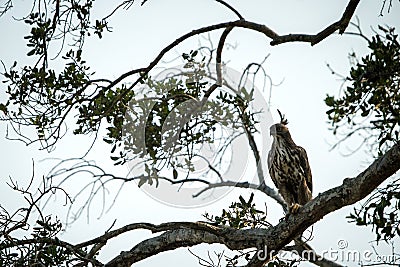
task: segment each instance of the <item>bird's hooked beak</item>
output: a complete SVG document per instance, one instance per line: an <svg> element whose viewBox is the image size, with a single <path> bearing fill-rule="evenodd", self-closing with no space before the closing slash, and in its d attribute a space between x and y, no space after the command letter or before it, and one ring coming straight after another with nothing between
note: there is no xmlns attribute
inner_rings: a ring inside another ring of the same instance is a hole
<svg viewBox="0 0 400 267"><path fill-rule="evenodd" d="M276 128L275 124L274 126L273 124L270 128L270 135L275 136L277 135Z"/></svg>

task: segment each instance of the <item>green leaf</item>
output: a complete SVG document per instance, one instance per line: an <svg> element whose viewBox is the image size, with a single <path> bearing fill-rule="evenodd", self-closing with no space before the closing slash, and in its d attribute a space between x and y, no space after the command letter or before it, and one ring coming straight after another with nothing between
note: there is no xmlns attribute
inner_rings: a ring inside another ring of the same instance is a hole
<svg viewBox="0 0 400 267"><path fill-rule="evenodd" d="M178 173L176 169L174 167L173 172L173 179L177 179L178 177Z"/></svg>
<svg viewBox="0 0 400 267"><path fill-rule="evenodd" d="M31 56L35 54L36 49L34 49L30 51L27 53L27 56Z"/></svg>
<svg viewBox="0 0 400 267"><path fill-rule="evenodd" d="M114 146L112 148L111 153L114 153L116 149L116 144L114 144Z"/></svg>
<svg viewBox="0 0 400 267"><path fill-rule="evenodd" d="M143 184L145 184L148 179L149 178L144 176L140 178L138 185L139 189Z"/></svg>
<svg viewBox="0 0 400 267"><path fill-rule="evenodd" d="M331 96L327 95L325 99L325 104L330 107L334 106L335 102L335 100L333 96Z"/></svg>
<svg viewBox="0 0 400 267"><path fill-rule="evenodd" d="M242 205L246 205L247 204L243 197L240 195L239 197L239 201L240 201Z"/></svg>
<svg viewBox="0 0 400 267"><path fill-rule="evenodd" d="M2 112L7 115L7 106L2 103L0 103L0 111L4 111Z"/></svg>

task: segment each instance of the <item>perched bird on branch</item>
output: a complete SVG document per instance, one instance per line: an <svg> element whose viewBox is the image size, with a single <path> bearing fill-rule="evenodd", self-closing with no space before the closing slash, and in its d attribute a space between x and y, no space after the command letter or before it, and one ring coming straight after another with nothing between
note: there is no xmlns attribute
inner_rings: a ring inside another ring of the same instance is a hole
<svg viewBox="0 0 400 267"><path fill-rule="evenodd" d="M275 124L270 127L270 133L273 137L273 141L271 149L268 155L268 167L271 178L277 188L284 199L288 207L289 213L296 213L300 207L312 199L312 176L310 167L305 149L296 145L292 139L289 131L287 127L288 122L278 109L281 120L280 123Z"/></svg>

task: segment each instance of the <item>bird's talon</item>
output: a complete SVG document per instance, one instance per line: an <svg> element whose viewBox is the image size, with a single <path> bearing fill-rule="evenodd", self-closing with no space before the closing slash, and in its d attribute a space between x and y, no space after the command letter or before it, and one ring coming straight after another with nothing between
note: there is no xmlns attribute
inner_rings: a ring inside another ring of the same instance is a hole
<svg viewBox="0 0 400 267"><path fill-rule="evenodd" d="M297 203L294 204L292 204L289 209L289 213L291 214L295 214L298 213L299 209L303 206Z"/></svg>

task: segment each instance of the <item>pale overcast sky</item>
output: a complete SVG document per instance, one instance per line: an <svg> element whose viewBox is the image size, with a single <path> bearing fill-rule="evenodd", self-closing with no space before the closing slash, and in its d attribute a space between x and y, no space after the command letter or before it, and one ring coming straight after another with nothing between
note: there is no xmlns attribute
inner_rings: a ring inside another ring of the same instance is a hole
<svg viewBox="0 0 400 267"><path fill-rule="evenodd" d="M225 52L223 60L229 62L229 67L241 72L249 62L260 62L266 55L271 54L263 66L274 82L283 84L273 88L271 110L278 108L286 114L294 141L307 150L313 174L314 195L340 184L345 177L352 177L364 169L370 156L361 151L349 157L343 157L338 150L329 152L330 145L336 140L328 129L324 99L327 93L337 95L341 83L330 72L326 66L327 62L340 73L347 74L349 69L347 54L354 50L361 56L367 52L366 43L359 37L333 35L314 47L300 43L290 43L273 47L269 45L270 40L261 34L244 29L234 29L226 41L238 46ZM97 38L88 39L84 56L98 75L105 75L110 79L118 77L122 73L135 68L146 66L159 52L162 48L180 36L196 28L212 24L236 19L233 13L212 0L206 1L173 0L169 1L150 0L142 7L135 5L128 10L119 11L111 21L114 33L106 34L100 42ZM162 204L149 197L133 183L126 185L112 210L98 220L95 207L88 224L84 215L61 237L76 243L103 233L117 218L116 227L135 222L145 222L158 223L170 221L190 221L203 220L202 215L206 211L217 215L241 194L247 198L251 192L244 190L236 190L221 200L211 205L188 209L182 209ZM303 0L268 1L262 0L240 1L227 1L238 10L248 20L264 24L279 34L294 33L315 33L340 18L347 2L343 0L319 1ZM52 161L38 162L42 159L52 157L80 157L89 145L88 138L72 138L68 136L58 144L56 151L50 154L36 151L37 146L27 147L18 142L0 139L1 153L1 172L2 190L0 202L16 208L20 202L11 196L5 184L9 176L26 182L32 174L32 158L36 164L35 173L39 179L53 165ZM345 217L353 209L349 207L328 215L313 227L314 239L310 242L317 252L338 248L338 240L346 240L350 250L372 250L368 241L373 239L370 228L364 229L347 223ZM26 62L23 56L27 51L23 37L26 29L19 24L10 21L11 16L21 16L30 9L30 1L15 1L15 8L0 20L0 34L2 38L0 58L8 67L14 60ZM367 36L372 34L370 27L385 24L400 28L400 5L398 1L393 1L392 13L379 16L382 1L361 1L356 13ZM197 266L197 260L184 248L164 253L136 264L135 266L168 266L172 265ZM135 231L111 242L100 255L100 260L116 256L117 251L128 250L140 240L151 236L148 231ZM262 194L256 193L257 204L262 208L267 201L271 222L277 222L282 214L280 208ZM89 156L108 168L113 165L108 158L109 147L100 143ZM166 60L197 47L199 39L195 37L176 48L167 55ZM98 17L106 15L119 1L94 1ZM225 247L217 245L211 246L206 245L191 249L200 256L207 257L207 250L221 252ZM62 201L59 197L48 212L58 214L64 220ZM76 177L68 186L73 190L84 184L86 178ZM5 136L5 123L0 125L0 135ZM1 90L0 97L4 100L4 85L0 85ZM357 266L357 262L342 262L349 266ZM391 253L386 247L382 253ZM277 114L272 111L272 116L277 119ZM100 200L94 206L101 206Z"/></svg>

